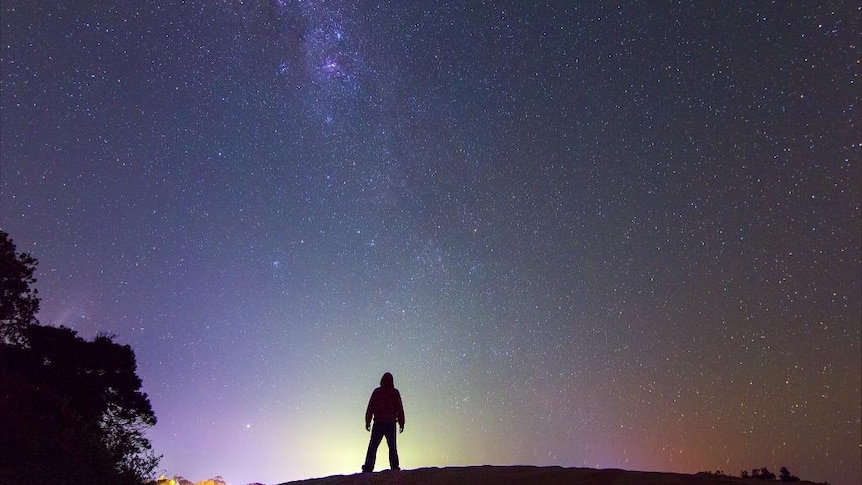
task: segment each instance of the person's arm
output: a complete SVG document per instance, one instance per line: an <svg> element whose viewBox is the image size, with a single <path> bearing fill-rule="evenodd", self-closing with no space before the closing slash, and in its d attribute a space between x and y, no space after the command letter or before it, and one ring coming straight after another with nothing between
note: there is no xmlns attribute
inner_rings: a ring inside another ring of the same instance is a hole
<svg viewBox="0 0 862 485"><path fill-rule="evenodd" d="M397 392L397 414L396 419L399 424L400 428L400 432L403 432L406 419L405 418L402 400L399 392L395 391Z"/></svg>
<svg viewBox="0 0 862 485"><path fill-rule="evenodd" d="M370 426L373 415L373 404L375 396L376 390L372 394L369 400L366 411L365 416L365 424L366 430L370 430Z"/></svg>

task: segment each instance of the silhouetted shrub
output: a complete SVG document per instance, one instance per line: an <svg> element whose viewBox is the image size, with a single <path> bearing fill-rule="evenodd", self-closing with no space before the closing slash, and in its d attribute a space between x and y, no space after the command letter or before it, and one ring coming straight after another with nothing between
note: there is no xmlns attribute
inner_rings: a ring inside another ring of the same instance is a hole
<svg viewBox="0 0 862 485"><path fill-rule="evenodd" d="M779 475L780 481L785 482L797 482L801 480L797 477L792 475L786 467L781 467Z"/></svg>
<svg viewBox="0 0 862 485"><path fill-rule="evenodd" d="M695 474L698 475L704 475L712 477L730 477L721 470L716 470L715 472L709 471L702 471Z"/></svg>
<svg viewBox="0 0 862 485"><path fill-rule="evenodd" d="M765 467L764 467L760 469L753 469L751 474L751 478L763 480L776 480L776 475L770 471Z"/></svg>
<svg viewBox="0 0 862 485"><path fill-rule="evenodd" d="M801 482L800 478L790 473L787 467L782 466L778 477L766 468L752 469L750 473L745 470L741 471L740 476L742 478L750 478L768 481L795 482ZM829 482L823 482L817 485L829 485ZM703 474L708 474L713 475L709 472L700 472Z"/></svg>

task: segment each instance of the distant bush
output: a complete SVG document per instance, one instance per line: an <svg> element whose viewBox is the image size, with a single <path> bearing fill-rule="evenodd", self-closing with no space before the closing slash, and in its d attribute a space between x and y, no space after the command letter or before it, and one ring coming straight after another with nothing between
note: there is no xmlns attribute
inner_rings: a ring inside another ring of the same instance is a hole
<svg viewBox="0 0 862 485"><path fill-rule="evenodd" d="M725 472L721 470L716 470L715 472L709 471L702 471L697 473L696 475L703 475L713 477L730 477L730 475L725 474Z"/></svg>
<svg viewBox="0 0 862 485"><path fill-rule="evenodd" d="M775 474L770 471L765 467L759 469L752 469L750 477L751 478L763 480L767 480L771 481L777 478Z"/></svg>
<svg viewBox="0 0 862 485"><path fill-rule="evenodd" d="M750 479L755 479L767 481L794 482L801 482L800 478L790 473L787 467L781 466L778 476L764 467L759 469L752 469L750 473L745 470L741 471L740 476L741 478ZM828 481L817 485L829 485ZM711 474L708 472L700 472L700 474Z"/></svg>
<svg viewBox="0 0 862 485"><path fill-rule="evenodd" d="M781 467L779 474L780 481L785 482L798 482L801 480L796 476L792 475L786 467Z"/></svg>

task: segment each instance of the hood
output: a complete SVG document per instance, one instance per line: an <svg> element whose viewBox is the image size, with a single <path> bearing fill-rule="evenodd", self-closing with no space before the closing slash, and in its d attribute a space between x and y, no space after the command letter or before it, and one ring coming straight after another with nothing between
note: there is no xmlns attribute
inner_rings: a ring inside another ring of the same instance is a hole
<svg viewBox="0 0 862 485"><path fill-rule="evenodd" d="M394 379L392 374L388 372L387 372L383 374L383 375L380 382L380 386L384 388L394 388Z"/></svg>

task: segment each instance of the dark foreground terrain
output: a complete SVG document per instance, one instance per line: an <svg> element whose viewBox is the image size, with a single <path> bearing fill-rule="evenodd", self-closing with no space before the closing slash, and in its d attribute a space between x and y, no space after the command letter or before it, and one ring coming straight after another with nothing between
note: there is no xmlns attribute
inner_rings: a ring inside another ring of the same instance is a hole
<svg viewBox="0 0 862 485"><path fill-rule="evenodd" d="M755 485L779 482L765 482L761 480L670 473L629 471L614 469L566 468L558 467L509 466L474 466L468 467L426 468L396 472L384 471L370 474L339 475L322 478L288 482L281 485L386 485L390 484L405 485L660 485L682 485L689 484L712 485ZM811 484L803 481L798 484Z"/></svg>

